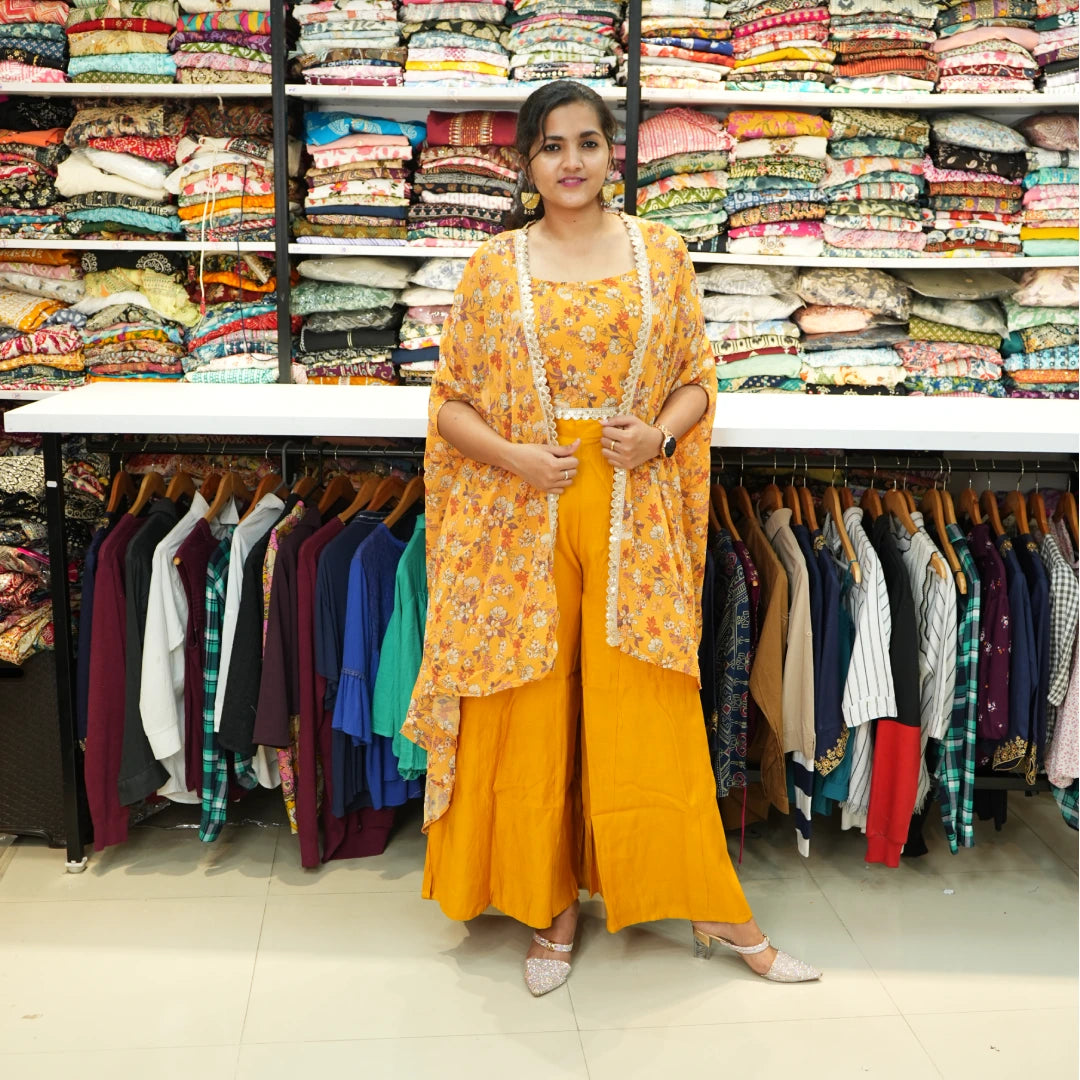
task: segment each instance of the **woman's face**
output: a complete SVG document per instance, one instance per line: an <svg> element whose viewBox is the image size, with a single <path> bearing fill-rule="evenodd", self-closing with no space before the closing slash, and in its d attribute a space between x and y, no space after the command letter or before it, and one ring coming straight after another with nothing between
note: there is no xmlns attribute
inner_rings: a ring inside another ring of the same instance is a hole
<svg viewBox="0 0 1080 1080"><path fill-rule="evenodd" d="M530 179L543 200L546 212L556 208L571 211L584 209L596 200L606 180L611 160L611 153L601 129L599 118L591 105L583 102L574 102L553 109L546 118L542 137L533 145L528 170Z"/></svg>

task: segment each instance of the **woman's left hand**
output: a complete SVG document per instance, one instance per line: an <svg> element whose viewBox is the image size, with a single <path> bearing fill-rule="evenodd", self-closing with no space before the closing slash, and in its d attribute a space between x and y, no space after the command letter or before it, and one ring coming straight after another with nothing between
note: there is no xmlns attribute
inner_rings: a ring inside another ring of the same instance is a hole
<svg viewBox="0 0 1080 1080"><path fill-rule="evenodd" d="M658 456L663 437L659 429L648 424L634 416L617 416L607 420L602 429L602 453L609 464L616 468L632 469Z"/></svg>

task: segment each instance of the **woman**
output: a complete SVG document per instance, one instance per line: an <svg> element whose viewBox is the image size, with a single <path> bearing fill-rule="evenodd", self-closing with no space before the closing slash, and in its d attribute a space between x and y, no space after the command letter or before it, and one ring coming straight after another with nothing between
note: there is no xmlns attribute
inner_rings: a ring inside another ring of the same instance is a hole
<svg viewBox="0 0 1080 1080"><path fill-rule="evenodd" d="M613 162L615 121L598 94L564 80L533 92L519 114L516 145L523 163L519 209L535 207L531 224L491 239L470 259L443 332L440 363L431 392L426 460L429 603L424 659L403 733L429 752L424 826L428 839L423 893L455 920L473 919L492 904L537 931L525 961L525 983L538 996L566 982L579 908L579 886L604 895L609 931L637 922L676 917L692 920L695 955L707 957L713 942L740 953L755 972L778 981L805 981L820 973L771 947L754 921L731 864L716 801L698 692L697 654L707 522L709 456L716 378L688 253L673 230L606 211L600 197Z"/></svg>

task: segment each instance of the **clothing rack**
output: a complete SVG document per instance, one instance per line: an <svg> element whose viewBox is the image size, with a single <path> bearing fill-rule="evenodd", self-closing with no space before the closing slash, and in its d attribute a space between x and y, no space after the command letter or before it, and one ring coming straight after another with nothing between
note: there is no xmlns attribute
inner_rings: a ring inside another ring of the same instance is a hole
<svg viewBox="0 0 1080 1080"><path fill-rule="evenodd" d="M90 835L90 821L79 744L75 704L76 658L72 621L71 591L67 576L67 552L63 482L63 436L56 432L42 435L45 481L45 488L57 679L57 702L63 777L63 806L68 872L81 872L87 865L85 847ZM380 461L392 468L395 461L422 462L423 447L359 446L330 446L295 440L269 440L261 445L246 443L207 444L205 438L195 442L155 439L123 439L86 437L87 450L118 457L123 454L179 454L215 457L225 454L257 457L274 455L282 462L282 477L288 476L287 463L303 465L313 458L324 467L329 459L349 458Z"/></svg>

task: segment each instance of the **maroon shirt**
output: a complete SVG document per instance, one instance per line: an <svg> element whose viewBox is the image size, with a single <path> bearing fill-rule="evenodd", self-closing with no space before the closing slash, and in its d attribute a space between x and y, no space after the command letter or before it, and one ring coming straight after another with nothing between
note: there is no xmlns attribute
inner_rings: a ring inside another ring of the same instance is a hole
<svg viewBox="0 0 1080 1080"><path fill-rule="evenodd" d="M84 761L84 773L89 806L94 829L94 850L99 851L110 845L125 842L128 834L128 809L119 802L118 783L122 756L125 716L124 682L125 678L126 626L125 559L128 545L144 524L143 520L125 513L102 543L97 556L94 602L91 618L90 658L87 713L87 740Z"/></svg>
<svg viewBox="0 0 1080 1080"><path fill-rule="evenodd" d="M392 808L382 810L366 809L338 818L332 813L332 713L324 708L326 686L324 678L317 673L315 658L315 610L318 560L323 550L345 527L336 516L300 546L296 581L299 708L299 727L297 796L297 819L302 865L311 869L319 864L319 823L321 818L324 842L322 861L380 854L385 848L395 814ZM320 810L318 796L318 763L321 759L325 789Z"/></svg>
<svg viewBox="0 0 1080 1080"><path fill-rule="evenodd" d="M977 716L977 731L981 739L995 742L1005 738L1009 730L1010 656L1012 641L1009 600L1005 567L987 524L974 525L968 535L968 543L979 574L981 591L980 610Z"/></svg>
<svg viewBox="0 0 1080 1080"><path fill-rule="evenodd" d="M185 726L185 780L188 790L201 791L203 772L203 718L204 696L203 642L205 629L205 591L209 558L220 543L205 520L200 519L176 552L175 560L188 605L184 675Z"/></svg>

